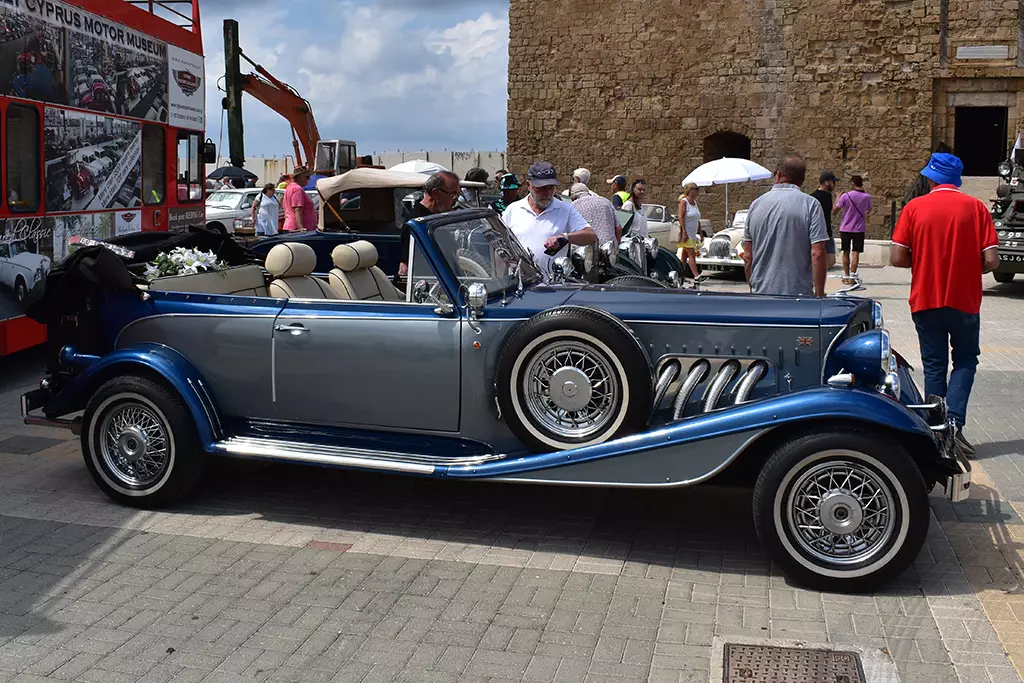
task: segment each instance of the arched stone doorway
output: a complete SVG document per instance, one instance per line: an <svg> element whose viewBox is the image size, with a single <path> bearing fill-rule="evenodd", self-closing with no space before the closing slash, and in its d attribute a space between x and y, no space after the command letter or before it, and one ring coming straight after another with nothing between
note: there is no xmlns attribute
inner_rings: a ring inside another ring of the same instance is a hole
<svg viewBox="0 0 1024 683"><path fill-rule="evenodd" d="M745 135L728 130L716 132L707 136L703 140L703 159L704 163L724 157L751 159L751 139Z"/></svg>

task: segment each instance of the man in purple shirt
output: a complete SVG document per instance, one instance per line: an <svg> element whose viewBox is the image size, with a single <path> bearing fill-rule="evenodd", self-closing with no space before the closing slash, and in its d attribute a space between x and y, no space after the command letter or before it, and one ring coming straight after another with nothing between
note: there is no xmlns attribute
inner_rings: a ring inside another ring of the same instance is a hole
<svg viewBox="0 0 1024 683"><path fill-rule="evenodd" d="M851 284L859 280L858 270L860 253L863 253L867 219L873 208L872 197L863 190L863 177L854 174L851 178L852 190L840 196L832 213L844 211L840 228L844 273L844 283Z"/></svg>

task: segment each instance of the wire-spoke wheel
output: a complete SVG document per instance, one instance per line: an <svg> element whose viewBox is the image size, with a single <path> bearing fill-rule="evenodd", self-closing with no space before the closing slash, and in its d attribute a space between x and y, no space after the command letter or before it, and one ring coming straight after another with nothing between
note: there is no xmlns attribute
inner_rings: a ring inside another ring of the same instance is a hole
<svg viewBox="0 0 1024 683"><path fill-rule="evenodd" d="M852 591L869 590L907 568L922 548L929 521L927 490L920 470L900 444L884 436L868 436L854 429L807 434L782 443L762 469L754 493L754 511L756 531L774 561L793 578L815 589Z"/></svg>
<svg viewBox="0 0 1024 683"><path fill-rule="evenodd" d="M185 407L180 397L161 384L144 377L124 377L110 380L93 395L83 416L82 447L86 465L97 484L115 501L139 507L159 507L179 500L190 492L201 475L206 459L198 439L192 415Z"/></svg>
<svg viewBox="0 0 1024 683"><path fill-rule="evenodd" d="M619 385L610 361L596 349L581 341L564 341L548 345L535 355L523 375L523 392L527 399L526 404L533 417L553 433L572 439L586 438L601 431L613 419L620 397Z"/></svg>
<svg viewBox="0 0 1024 683"><path fill-rule="evenodd" d="M822 463L805 472L792 488L786 506L788 514L787 522L794 531L794 537L804 551L824 561L840 564L854 564L868 559L884 547L894 533L895 517L895 503L891 492L878 475L854 458L843 459L851 454L838 452L834 455L839 459Z"/></svg>
<svg viewBox="0 0 1024 683"><path fill-rule="evenodd" d="M160 478L170 464L170 447L167 428L160 416L145 403L137 400L124 399L121 404L107 411L100 429L102 442L100 446L104 463L115 477L126 486L144 488Z"/></svg>
<svg viewBox="0 0 1024 683"><path fill-rule="evenodd" d="M544 312L523 324L505 344L499 361L496 381L498 403L502 416L516 435L534 451L561 450L603 442L622 433L632 433L643 428L649 415L653 391L651 369L643 348L622 322L604 312L580 307L565 307Z"/></svg>

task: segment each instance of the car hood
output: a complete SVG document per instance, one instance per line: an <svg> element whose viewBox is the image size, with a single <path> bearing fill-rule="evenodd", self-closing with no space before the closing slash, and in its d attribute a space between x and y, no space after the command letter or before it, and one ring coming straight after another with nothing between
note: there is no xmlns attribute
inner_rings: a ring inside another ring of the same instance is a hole
<svg viewBox="0 0 1024 683"><path fill-rule="evenodd" d="M743 228L728 228L715 233L705 241L709 241L713 239L729 239L731 246L735 246L742 240Z"/></svg>
<svg viewBox="0 0 1024 683"><path fill-rule="evenodd" d="M840 298L789 297L663 289L621 289L591 285L578 290L564 303L601 308L627 322L665 322L682 321L720 325L727 324L745 325L844 326L855 312L871 305L869 300L852 297Z"/></svg>
<svg viewBox="0 0 1024 683"><path fill-rule="evenodd" d="M242 213L244 213L238 209L231 209L220 207L214 207L206 206L206 215L207 221L214 219L228 217L234 217Z"/></svg>

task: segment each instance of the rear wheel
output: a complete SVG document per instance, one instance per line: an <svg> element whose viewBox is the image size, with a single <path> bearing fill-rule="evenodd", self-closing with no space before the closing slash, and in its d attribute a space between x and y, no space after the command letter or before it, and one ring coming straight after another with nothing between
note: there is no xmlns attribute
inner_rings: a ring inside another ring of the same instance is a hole
<svg viewBox="0 0 1024 683"><path fill-rule="evenodd" d="M147 378L129 376L110 380L99 389L89 402L83 417L82 448L87 468L98 485L109 497L122 504L145 508L156 508L180 501L191 492L201 477L206 461L191 415L178 396L163 386Z"/></svg>
<svg viewBox="0 0 1024 683"><path fill-rule="evenodd" d="M754 491L754 520L757 533L770 556L790 577L811 588L820 590L859 591L871 590L906 569L922 549L929 523L927 492L921 472L903 448L893 440L856 431L807 434L785 442L764 465Z"/></svg>
<svg viewBox="0 0 1024 683"><path fill-rule="evenodd" d="M1013 281L1015 273L1000 272L996 272L992 275L998 283L1009 283Z"/></svg>
<svg viewBox="0 0 1024 683"><path fill-rule="evenodd" d="M28 292L26 283L23 277L19 275L16 279L15 284L15 292L16 298L19 303L23 303L27 297Z"/></svg>

